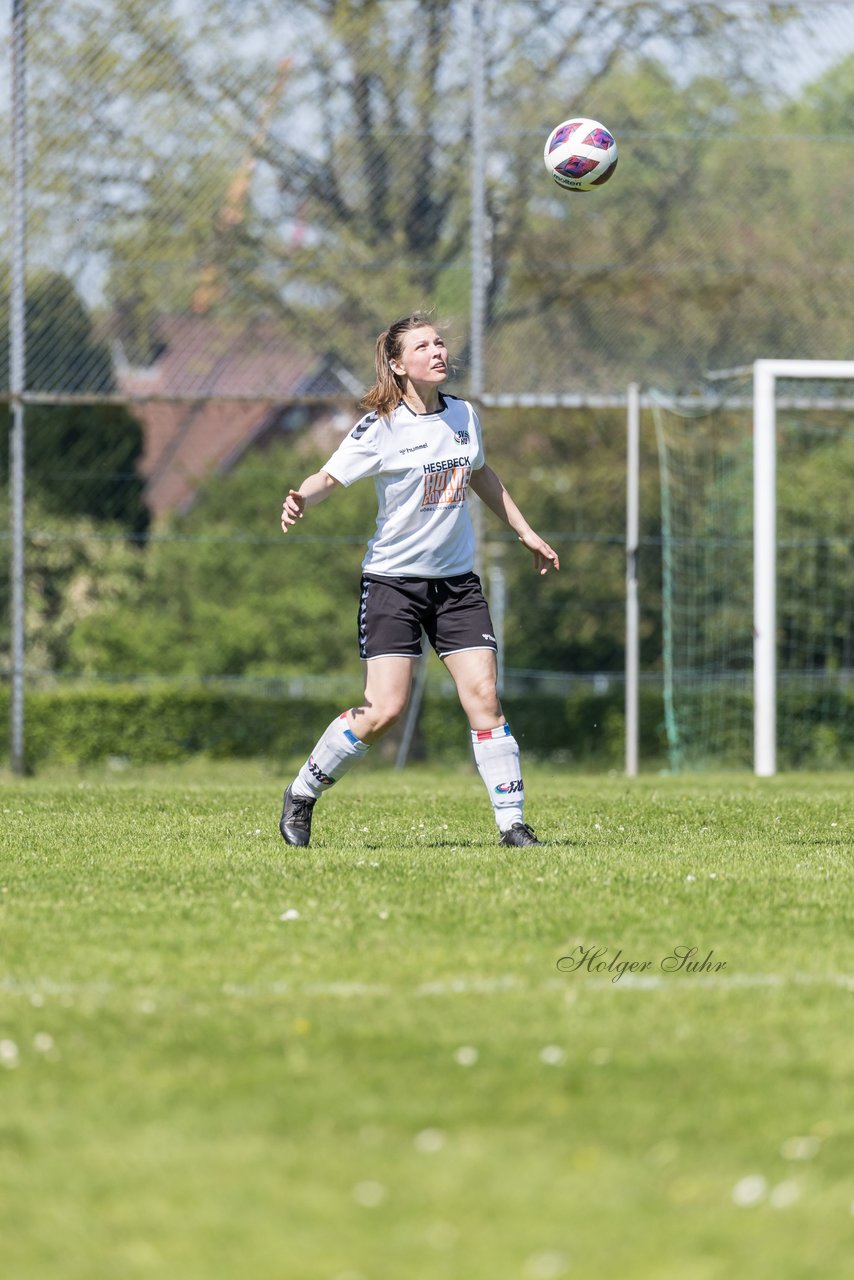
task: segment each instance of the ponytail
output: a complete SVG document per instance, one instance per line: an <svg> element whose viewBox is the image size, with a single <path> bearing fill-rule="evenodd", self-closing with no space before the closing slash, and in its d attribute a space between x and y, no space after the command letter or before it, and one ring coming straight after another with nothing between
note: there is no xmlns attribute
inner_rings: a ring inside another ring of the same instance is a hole
<svg viewBox="0 0 854 1280"><path fill-rule="evenodd" d="M386 416L392 413L402 399L402 380L391 368L391 361L398 358L402 350L404 335L411 330L431 325L433 321L426 312L417 312L396 321L377 337L375 353L376 382L365 394L361 402L364 408L375 411L379 416Z"/></svg>

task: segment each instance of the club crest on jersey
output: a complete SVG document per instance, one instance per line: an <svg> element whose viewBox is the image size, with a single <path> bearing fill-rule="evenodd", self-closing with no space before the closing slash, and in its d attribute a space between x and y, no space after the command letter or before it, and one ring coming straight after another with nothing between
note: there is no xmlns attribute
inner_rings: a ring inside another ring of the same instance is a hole
<svg viewBox="0 0 854 1280"><path fill-rule="evenodd" d="M454 432L454 438L455 442L461 445L468 445L470 442L470 436L468 430L462 429Z"/></svg>

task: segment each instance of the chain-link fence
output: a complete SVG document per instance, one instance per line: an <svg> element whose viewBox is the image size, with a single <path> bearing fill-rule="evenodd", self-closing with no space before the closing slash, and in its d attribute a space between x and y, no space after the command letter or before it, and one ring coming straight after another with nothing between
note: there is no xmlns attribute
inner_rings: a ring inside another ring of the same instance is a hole
<svg viewBox="0 0 854 1280"><path fill-rule="evenodd" d="M234 0L17 0L27 17L28 253L32 294L26 385L32 392L285 395L330 355L356 384L369 377L372 339L389 318L420 305L435 307L454 333L467 384L473 277L483 276L483 390L492 393L622 393L628 380L684 385L706 370L765 356L848 356L854 295L848 218L854 181L854 4L691 3L509 4L480 0L310 0L297 6ZM594 194L568 193L551 183L541 161L544 139L555 122L579 112L606 121L621 145L616 178ZM477 212L483 213L482 260L472 251Z"/></svg>
<svg viewBox="0 0 854 1280"><path fill-rule="evenodd" d="M374 335L397 315L430 307L447 330L457 367L451 390L476 395L508 484L537 526L560 542L574 599L533 604L523 582L511 581L507 658L512 671L619 675L622 669L622 432L620 404L630 379L675 391L700 385L707 373L765 356L848 357L854 313L849 212L854 194L854 4L632 3L552 4L542 0L309 0L295 7L262 0L13 0L0 16L6 35L20 34L17 95L10 58L2 64L4 132L19 148L0 157L6 202L0 205L8 282L0 297L0 377L12 361L11 398L26 417L27 670L32 678L310 676L343 668L341 613L371 521L370 495L352 497L311 528L317 550L299 605L283 600L290 647L271 643L261 606L295 559L275 531L281 491L338 441L371 377ZM592 194L567 193L552 183L541 161L544 139L555 123L577 113L600 119L617 135L621 158L612 182ZM657 551L649 556L644 668L659 665ZM1 612L8 636L12 583L4 565ZM339 596L317 599L319 559ZM659 531L650 489L645 534L654 549ZM16 278L26 294L16 331ZM15 342L26 364L15 386ZM521 635L519 608L533 624Z"/></svg>

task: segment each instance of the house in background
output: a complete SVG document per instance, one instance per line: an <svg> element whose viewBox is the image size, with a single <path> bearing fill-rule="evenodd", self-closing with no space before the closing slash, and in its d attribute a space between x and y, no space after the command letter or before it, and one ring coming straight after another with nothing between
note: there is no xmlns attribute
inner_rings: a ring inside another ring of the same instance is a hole
<svg viewBox="0 0 854 1280"><path fill-rule="evenodd" d="M115 354L115 373L118 389L129 396L157 398L137 400L129 407L143 425L144 447L140 468L145 478L145 498L153 518L188 509L208 476L229 471L248 449L264 448L294 432L309 429L320 445L333 449L356 416L363 387L332 355L320 357L275 327L255 324L234 330L208 315L189 314L161 322L161 346L149 367L131 369L118 349ZM304 401L310 397L335 397L336 405Z"/></svg>

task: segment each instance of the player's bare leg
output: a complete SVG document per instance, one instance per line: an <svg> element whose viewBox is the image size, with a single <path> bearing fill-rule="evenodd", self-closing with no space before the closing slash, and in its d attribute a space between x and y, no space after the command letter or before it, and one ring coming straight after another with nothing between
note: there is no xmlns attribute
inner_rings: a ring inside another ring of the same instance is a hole
<svg viewBox="0 0 854 1280"><path fill-rule="evenodd" d="M318 798L364 757L371 745L385 734L399 718L407 704L411 688L414 663L413 658L392 656L366 661L365 692L361 703L336 717L323 733L294 780L285 791L279 827L285 843L305 847L310 843L312 812Z"/></svg>
<svg viewBox="0 0 854 1280"><path fill-rule="evenodd" d="M391 729L405 710L410 696L416 659L403 656L388 656L371 659L365 662L365 689L361 705L351 708L347 714L349 726L361 741L371 745Z"/></svg>

